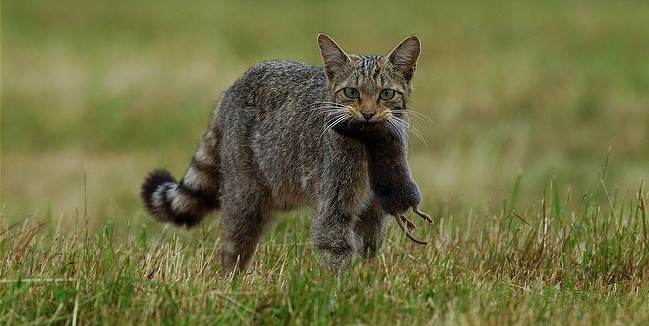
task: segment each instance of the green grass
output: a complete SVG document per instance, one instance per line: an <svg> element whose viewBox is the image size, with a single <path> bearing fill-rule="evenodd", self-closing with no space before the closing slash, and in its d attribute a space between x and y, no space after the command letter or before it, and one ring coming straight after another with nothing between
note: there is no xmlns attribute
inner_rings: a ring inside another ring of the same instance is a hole
<svg viewBox="0 0 649 326"><path fill-rule="evenodd" d="M218 223L211 219L196 230L183 232L171 228L153 233L146 224L132 223L117 225L110 221L92 235L85 226L87 219L80 216L58 224L29 221L4 226L0 232L0 276L1 322L9 324L81 321L92 324L114 323L193 324L223 323L300 324L374 324L503 323L526 324L543 322L565 324L645 323L649 321L647 277L649 266L646 202L649 194L643 190L629 196L609 197L605 184L586 194L562 194L551 184L539 204L524 211L506 209L495 215L484 212L456 212L441 220L433 227L424 231L433 244L425 247L408 242L394 227L382 253L371 263L358 262L337 279L321 266L317 256L307 241L308 211L280 216L273 231L258 249L256 260L248 274L225 278L218 275ZM448 222L454 219L465 219L462 228ZM610 205L598 206L600 198ZM77 231L65 232L68 227Z"/></svg>
<svg viewBox="0 0 649 326"><path fill-rule="evenodd" d="M0 238L0 324L94 324L139 323L162 324L246 323L345 324L620 324L649 322L647 274L647 191L639 188L649 173L649 4L636 1L596 2L404 2L396 7L392 1L271 2L169 1L110 2L24 0L2 3L2 44ZM195 230L183 230L154 223L139 203L138 188L147 171L165 166L178 175L184 172L219 94L248 67L258 61L281 58L320 63L314 35L327 31L349 52L385 53L408 34L417 33L424 42L415 82L412 107L430 118L413 120L425 141L412 137L410 164L423 196L423 208L437 218L437 224L416 231L430 242L426 248L409 243L394 224L382 254L373 263L358 263L337 282L321 264L308 239L309 209L276 215L273 227L260 244L251 273L226 280L218 276L219 216L213 216Z"/></svg>

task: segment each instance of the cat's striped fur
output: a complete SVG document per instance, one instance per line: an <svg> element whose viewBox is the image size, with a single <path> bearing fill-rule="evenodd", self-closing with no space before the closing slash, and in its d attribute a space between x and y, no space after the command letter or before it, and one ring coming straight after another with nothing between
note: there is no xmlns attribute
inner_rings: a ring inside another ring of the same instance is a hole
<svg viewBox="0 0 649 326"><path fill-rule="evenodd" d="M218 154L221 136L218 124L212 123L201 140L198 147L184 176L179 182L166 170L160 169L152 171L142 184L141 196L147 208L159 221L172 222L178 225L193 226L199 222L211 211L219 208L219 186L221 182L220 159Z"/></svg>
<svg viewBox="0 0 649 326"><path fill-rule="evenodd" d="M227 274L238 266L242 269L248 265L257 243L269 221L271 211L309 205L315 210L310 234L313 242L329 265L336 270L349 264L355 252L371 258L384 241L387 215L378 205L369 186L366 148L358 140L343 136L332 130L333 125L355 120L365 123L382 123L405 138L406 130L405 115L411 91L411 83L420 50L420 40L414 36L408 37L386 56L347 55L328 35L320 34L318 42L325 66L319 67L293 61L269 61L255 65L225 91L213 114L210 124L183 178L178 182L165 170L154 170L143 182L141 196L149 212L159 220L192 227L211 211L220 209L223 220L222 271ZM333 122L324 118L333 114Z"/></svg>

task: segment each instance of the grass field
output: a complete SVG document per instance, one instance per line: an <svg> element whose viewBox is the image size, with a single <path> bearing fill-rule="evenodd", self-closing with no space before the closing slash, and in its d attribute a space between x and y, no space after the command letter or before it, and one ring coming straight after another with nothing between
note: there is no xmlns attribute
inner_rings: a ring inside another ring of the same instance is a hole
<svg viewBox="0 0 649 326"><path fill-rule="evenodd" d="M372 324L645 324L649 322L649 234L647 217L649 158L649 3L636 1L596 2L410 2L374 1L282 2L162 1L27 1L2 1L2 39L0 251L0 324ZM310 209L277 214L273 226L260 245L250 273L226 279L219 277L219 218L217 213L195 229L187 230L156 224L144 211L138 199L139 186L147 171L163 166L180 176L188 163L221 91L253 63L278 57L320 64L315 35L326 31L351 53L384 53L409 34L419 34L423 44L412 102L413 108L431 118L413 120L425 141L412 135L410 164L424 197L423 206L438 221L431 227L420 225L417 235L430 241L427 247L411 244L393 224L381 255L373 263L358 262L337 281L322 265L308 239Z"/></svg>

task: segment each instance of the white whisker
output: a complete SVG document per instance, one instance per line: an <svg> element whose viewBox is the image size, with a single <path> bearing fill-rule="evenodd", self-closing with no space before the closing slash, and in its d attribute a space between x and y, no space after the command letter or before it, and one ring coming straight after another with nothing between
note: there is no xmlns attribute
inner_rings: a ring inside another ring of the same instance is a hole
<svg viewBox="0 0 649 326"><path fill-rule="evenodd" d="M401 140L404 141L409 140L407 136L404 132L402 128L400 128L398 124L391 118L393 117L390 117L384 121L388 122L387 123L387 127L398 135Z"/></svg>
<svg viewBox="0 0 649 326"><path fill-rule="evenodd" d="M424 114L418 111L410 109L404 110L405 109L400 109L398 110L392 110L392 112L401 113L407 115L412 115L413 118L419 118L424 119L432 123L437 127L437 123L433 120Z"/></svg>
<svg viewBox="0 0 649 326"><path fill-rule="evenodd" d="M325 135L327 131L335 126L341 122L349 118L348 114L342 113L340 115L333 118L333 121L331 121L325 124L324 128L319 138L321 138Z"/></svg>
<svg viewBox="0 0 649 326"><path fill-rule="evenodd" d="M408 125L401 122L397 117L393 117L392 122L400 132L403 139L408 141L409 144L411 141L409 136L408 135Z"/></svg>
<svg viewBox="0 0 649 326"><path fill-rule="evenodd" d="M415 127L409 123L405 120L397 117L395 116L390 117L393 118L401 123L409 130L416 134L418 138L420 138L424 143L426 147L427 145L427 143L421 132Z"/></svg>
<svg viewBox="0 0 649 326"><path fill-rule="evenodd" d="M338 114L345 114L349 110L346 108L322 106L318 107L308 108L300 114L306 115L310 115L305 119L310 122L314 120L314 119L323 118L324 115L340 113Z"/></svg>

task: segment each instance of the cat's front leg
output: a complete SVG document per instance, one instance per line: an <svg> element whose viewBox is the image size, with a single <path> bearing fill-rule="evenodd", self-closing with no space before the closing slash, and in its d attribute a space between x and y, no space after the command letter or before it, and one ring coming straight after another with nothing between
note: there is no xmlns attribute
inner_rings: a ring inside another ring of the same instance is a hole
<svg viewBox="0 0 649 326"><path fill-rule="evenodd" d="M356 236L353 230L353 226L357 217L334 206L322 205L317 210L311 226L310 233L311 240L319 252L324 263L337 273L341 270L349 267L358 248L358 242L355 238Z"/></svg>
<svg viewBox="0 0 649 326"><path fill-rule="evenodd" d="M354 230L361 240L359 251L364 260L370 260L375 257L385 240L389 217L380 207L376 200L372 200L365 210L359 215L359 219L355 222Z"/></svg>
<svg viewBox="0 0 649 326"><path fill-rule="evenodd" d="M320 195L315 207L315 214L310 231L311 240L320 253L323 260L335 273L350 266L353 258L362 245L362 239L354 230L360 214L365 211L371 199L371 193L366 179L362 178L358 172L347 171L347 173L339 173L336 182L324 182L320 189Z"/></svg>
<svg viewBox="0 0 649 326"><path fill-rule="evenodd" d="M367 165L367 156L363 144L353 139L331 132L323 150L324 156L320 177L314 204L315 213L310 232L312 243L320 252L324 262L336 272L351 265L352 260L361 244L359 237L353 230L359 215L367 206L372 197L372 193L369 184Z"/></svg>

